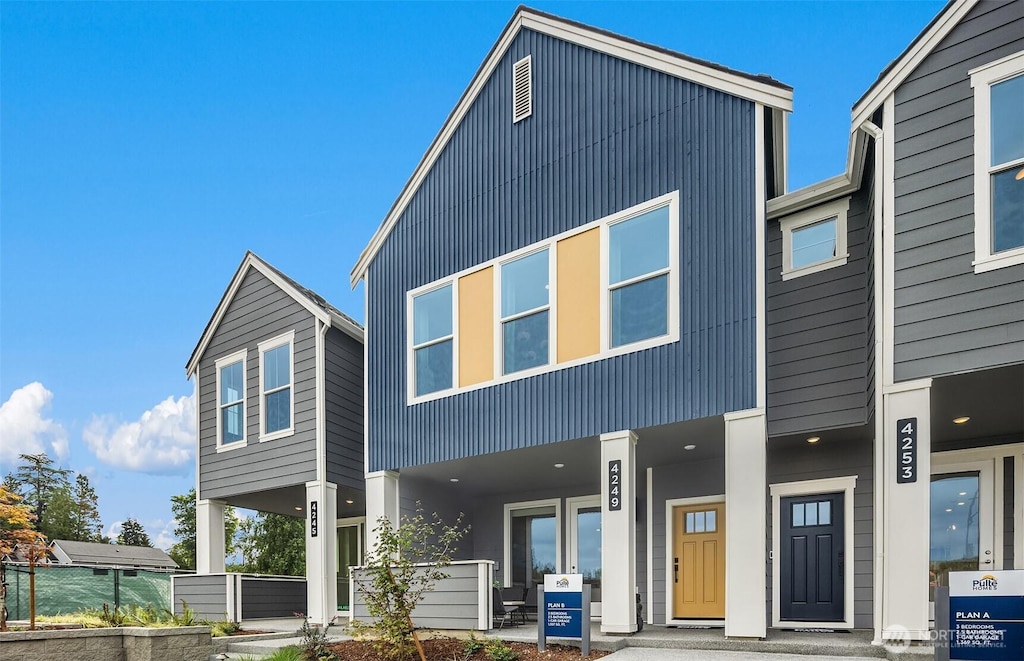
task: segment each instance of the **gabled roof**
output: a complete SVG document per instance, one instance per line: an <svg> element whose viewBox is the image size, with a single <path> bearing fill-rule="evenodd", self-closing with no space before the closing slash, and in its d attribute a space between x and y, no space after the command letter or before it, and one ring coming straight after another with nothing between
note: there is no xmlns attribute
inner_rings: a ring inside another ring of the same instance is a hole
<svg viewBox="0 0 1024 661"><path fill-rule="evenodd" d="M199 362L236 293L250 269L258 271L318 319L329 326L335 327L362 342L364 338L361 325L329 303L322 296L298 283L262 259L251 251L247 251L231 282L206 327L186 366L186 374L189 378L195 373Z"/></svg>
<svg viewBox="0 0 1024 661"><path fill-rule="evenodd" d="M108 565L173 569L178 567L177 563L162 550L154 548L63 540L53 540L50 548L53 554L61 564Z"/></svg>
<svg viewBox="0 0 1024 661"><path fill-rule="evenodd" d="M844 173L772 199L767 203L767 219L773 219L849 194L860 187L864 166L864 158L867 152L865 132L876 135L878 128L870 122L872 116L885 101L964 18L979 0L950 0L898 57L889 64L852 108L848 156Z"/></svg>
<svg viewBox="0 0 1024 661"><path fill-rule="evenodd" d="M368 267L436 161L518 33L524 29L532 30L714 89L785 111L792 110L792 88L765 75L752 75L710 62L526 7L519 6L450 114L381 224L360 256L351 273L351 283L353 287L363 278Z"/></svg>

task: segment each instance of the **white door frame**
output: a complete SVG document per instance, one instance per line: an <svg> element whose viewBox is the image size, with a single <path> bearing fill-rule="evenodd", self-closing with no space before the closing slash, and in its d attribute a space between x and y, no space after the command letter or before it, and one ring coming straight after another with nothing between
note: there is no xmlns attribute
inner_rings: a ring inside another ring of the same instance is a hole
<svg viewBox="0 0 1024 661"><path fill-rule="evenodd" d="M560 498L505 503L503 507L503 524L504 528L503 541L504 551L502 571L502 581L503 587L512 587L511 554L511 526L512 512L519 510L547 507L553 507L555 515L555 553L556 573L562 573L562 548L563 544L562 507Z"/></svg>
<svg viewBox="0 0 1024 661"><path fill-rule="evenodd" d="M566 561L570 572L574 572L578 564L578 514L581 509L596 508L600 514L602 501L600 493L595 495L566 498L567 534L567 548ZM591 602L591 619L598 619L601 615L601 602Z"/></svg>
<svg viewBox="0 0 1024 661"><path fill-rule="evenodd" d="M336 520L336 529L335 536L338 528L356 526L358 546L358 554L361 559L360 565L366 553L365 545L366 539L364 529L366 522L366 516L356 517L340 518ZM354 600L354 582L350 580L349 585L349 598L348 602L351 606ZM336 617L350 618L351 612L338 610L336 604ZM339 574L344 568L338 567ZM336 556L335 563L339 562ZM340 548L335 551L340 553Z"/></svg>
<svg viewBox="0 0 1024 661"><path fill-rule="evenodd" d="M725 494L685 498L669 499L665 501L665 606L665 625L688 624L696 624L712 627L725 627L725 619L677 619L673 618L674 600L674 582L672 578L672 548L674 544L673 511L675 507L708 504L723 504L727 501ZM725 541L727 547L730 542L727 537Z"/></svg>
<svg viewBox="0 0 1024 661"><path fill-rule="evenodd" d="M933 453L931 468L931 476L962 473L979 473L979 516L978 520L979 540L979 570L1002 569L1003 551L1002 545L1003 533L1003 504L1001 498L996 498L996 479L997 473L1002 483L1002 472L996 470L997 461L1001 461L1001 457L994 456L990 453L983 457L976 453L963 455L959 451L951 453ZM989 563L985 562L987 550Z"/></svg>
<svg viewBox="0 0 1024 661"><path fill-rule="evenodd" d="M772 626L777 628L786 625L798 624L802 629L829 629L854 628L854 576L855 572L854 551L854 498L857 475L774 484L770 485L772 508ZM845 560L844 583L844 619L839 622L813 622L797 620L781 620L780 568L781 550L780 518L782 497L833 493L844 492L844 556Z"/></svg>

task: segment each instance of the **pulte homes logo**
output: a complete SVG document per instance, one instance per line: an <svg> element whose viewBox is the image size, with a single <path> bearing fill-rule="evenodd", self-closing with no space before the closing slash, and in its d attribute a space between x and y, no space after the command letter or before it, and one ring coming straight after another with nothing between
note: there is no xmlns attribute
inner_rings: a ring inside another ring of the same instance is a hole
<svg viewBox="0 0 1024 661"><path fill-rule="evenodd" d="M980 578L972 581L972 591L994 591L998 589L998 581L992 574L985 574Z"/></svg>

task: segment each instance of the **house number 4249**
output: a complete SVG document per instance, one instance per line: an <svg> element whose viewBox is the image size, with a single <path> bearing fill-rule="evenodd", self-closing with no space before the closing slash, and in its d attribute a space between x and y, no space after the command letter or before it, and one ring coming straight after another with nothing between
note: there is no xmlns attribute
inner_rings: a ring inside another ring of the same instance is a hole
<svg viewBox="0 0 1024 661"><path fill-rule="evenodd" d="M621 460L613 460L608 462L608 511L615 511L621 510L622 505L621 492Z"/></svg>
<svg viewBox="0 0 1024 661"><path fill-rule="evenodd" d="M897 484L917 482L917 417L897 420Z"/></svg>

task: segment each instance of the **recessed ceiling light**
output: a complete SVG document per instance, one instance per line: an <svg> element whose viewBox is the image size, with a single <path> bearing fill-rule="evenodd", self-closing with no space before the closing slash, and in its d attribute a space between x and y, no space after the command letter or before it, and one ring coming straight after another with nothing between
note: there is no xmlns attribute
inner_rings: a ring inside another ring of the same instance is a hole
<svg viewBox="0 0 1024 661"><path fill-rule="evenodd" d="M965 502L963 501L961 501L956 504L959 506L964 506L965 504Z"/></svg>
<svg viewBox="0 0 1024 661"><path fill-rule="evenodd" d="M684 450L691 451L689 450L694 450L696 447L697 446L693 444L689 444L684 446Z"/></svg>
<svg viewBox="0 0 1024 661"><path fill-rule="evenodd" d="M300 507L296 506L298 507L293 508L297 511L302 511L302 507Z"/></svg>
<svg viewBox="0 0 1024 661"><path fill-rule="evenodd" d="M959 496L963 496L967 495L967 492L963 491L958 493Z"/></svg>
<svg viewBox="0 0 1024 661"><path fill-rule="evenodd" d="M807 443L812 444L819 442L821 440L820 437L816 436L812 436L812 437L807 438Z"/></svg>
<svg viewBox="0 0 1024 661"><path fill-rule="evenodd" d="M565 464L563 463L555 463L554 466L556 469L560 469L564 468Z"/></svg>
<svg viewBox="0 0 1024 661"><path fill-rule="evenodd" d="M450 478L449 482L450 481L452 483L457 483L459 482L459 478Z"/></svg>
<svg viewBox="0 0 1024 661"><path fill-rule="evenodd" d="M946 508L945 511L946 512L948 513L953 511L952 508Z"/></svg>
<svg viewBox="0 0 1024 661"><path fill-rule="evenodd" d="M959 425L964 424L970 420L970 416L962 416L953 419L953 423Z"/></svg>
<svg viewBox="0 0 1024 661"><path fill-rule="evenodd" d="M354 502L355 501L351 499L347 499L345 500L346 504L353 504Z"/></svg>

